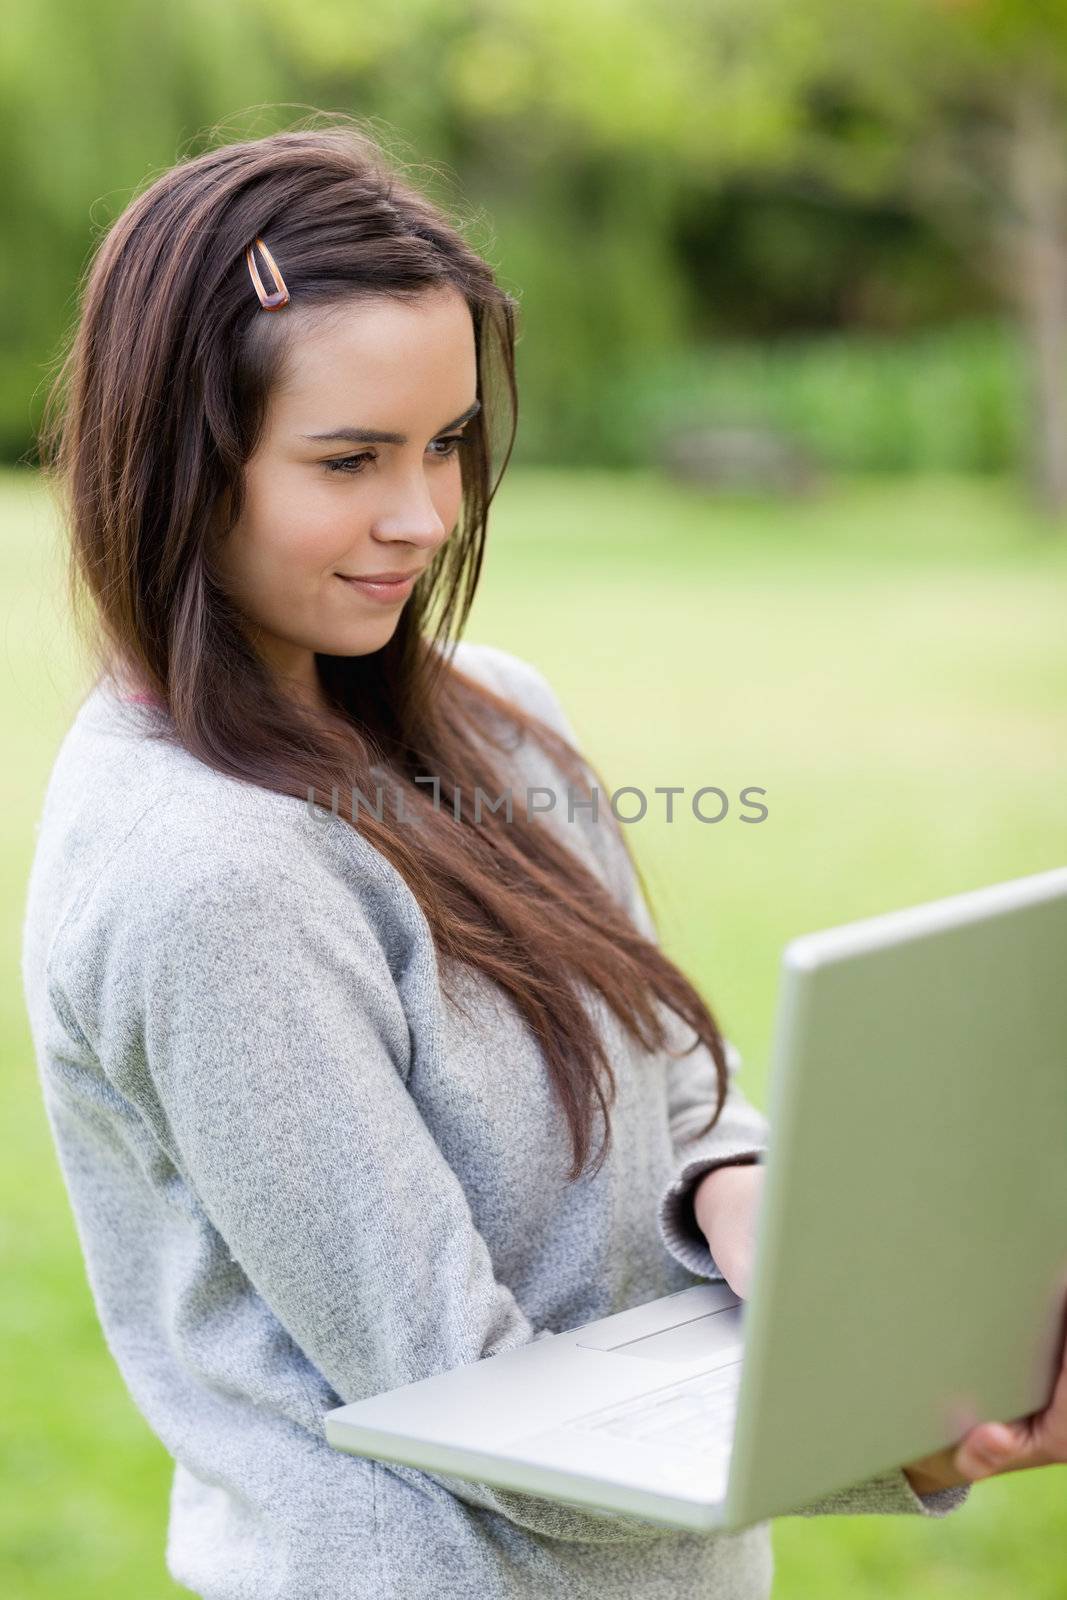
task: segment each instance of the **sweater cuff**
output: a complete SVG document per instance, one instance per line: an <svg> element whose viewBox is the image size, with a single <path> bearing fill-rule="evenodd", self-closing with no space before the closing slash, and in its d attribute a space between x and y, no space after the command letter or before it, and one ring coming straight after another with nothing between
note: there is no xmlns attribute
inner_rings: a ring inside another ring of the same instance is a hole
<svg viewBox="0 0 1067 1600"><path fill-rule="evenodd" d="M919 1496L912 1487L902 1468L893 1468L865 1482L825 1495L787 1515L809 1516L855 1514L900 1514L942 1518L959 1507L968 1499L971 1484L955 1486Z"/></svg>
<svg viewBox="0 0 1067 1600"><path fill-rule="evenodd" d="M719 1147L714 1156L692 1156L683 1166L661 1196L657 1217L660 1236L668 1252L695 1276L715 1281L724 1281L724 1275L715 1262L705 1237L696 1220L694 1208L694 1193L701 1179L709 1172L721 1166L759 1162L765 1154L765 1148L738 1143L735 1149Z"/></svg>

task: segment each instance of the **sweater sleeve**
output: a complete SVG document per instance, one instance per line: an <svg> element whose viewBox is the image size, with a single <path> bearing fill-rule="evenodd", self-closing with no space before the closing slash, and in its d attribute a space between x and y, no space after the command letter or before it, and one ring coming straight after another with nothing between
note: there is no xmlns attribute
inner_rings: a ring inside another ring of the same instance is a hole
<svg viewBox="0 0 1067 1600"><path fill-rule="evenodd" d="M713 1130L699 1137L698 1132L709 1121L717 1099L717 1076L711 1052L701 1043L687 1055L667 1060L667 1102L674 1166L671 1179L657 1201L657 1225L664 1247L695 1276L719 1282L724 1278L695 1219L693 1196L702 1177L717 1166L761 1160L766 1149L769 1133L765 1117L745 1098L736 1081L742 1058L731 1041L724 1040L728 1070L728 1095ZM610 814L605 811L607 797L601 794L595 823L587 810L581 814L598 856L606 883L640 932L657 945L660 939L629 857ZM539 716L580 751L579 740L558 698L545 676L533 665L494 647L478 646L499 680L521 706ZM673 1048L685 1043L689 1033L668 1015L667 1022Z"/></svg>
<svg viewBox="0 0 1067 1600"><path fill-rule="evenodd" d="M745 1098L736 1081L742 1057L731 1041L724 1040L728 1071L728 1093L720 1115L712 1131L700 1137L696 1132L708 1121L718 1096L714 1060L703 1043L688 1055L668 1060L668 1108L675 1170L658 1203L657 1223L665 1248L697 1277L720 1281L724 1278L695 1219L693 1192L706 1172L722 1165L763 1160L771 1133L765 1116ZM802 1516L857 1514L897 1514L942 1517L963 1504L969 1494L969 1485L918 1496L900 1468L892 1468L874 1478L820 1498L790 1514ZM610 820L602 819L591 829L608 883L640 931L657 944L659 936L628 855ZM497 649L489 649L499 676L511 685L515 698L542 718L580 750L577 735L546 677L534 666Z"/></svg>
<svg viewBox="0 0 1067 1600"><path fill-rule="evenodd" d="M175 874L161 869L148 890L131 883L127 911L112 932L92 1018L83 1020L105 1072L148 1105L152 1123L166 1128L171 1158L253 1288L345 1404L550 1336L534 1328L508 1287L499 1281L460 1182L429 1130L404 1080L412 1040L397 984L366 908L348 891L333 896L328 873L311 881L241 860ZM436 1474L455 1497L537 1533L561 1539L616 1542L660 1538L672 1530L637 1518L570 1507L552 1500ZM430 966L406 975L424 997L437 976ZM164 1261L157 1293L169 1294Z"/></svg>
<svg viewBox="0 0 1067 1600"><path fill-rule="evenodd" d="M970 1484L952 1487L924 1495L915 1492L901 1468L894 1467L860 1484L847 1487L813 1501L786 1515L801 1516L892 1514L916 1515L937 1518L944 1517L964 1504L970 1493Z"/></svg>
<svg viewBox="0 0 1067 1600"><path fill-rule="evenodd" d="M665 1248L695 1276L714 1281L724 1279L695 1217L694 1194L705 1174L723 1165L757 1162L764 1157L770 1136L766 1117L745 1097L736 1080L743 1061L733 1041L723 1038L727 1069L727 1092L721 1111L712 1129L703 1133L719 1097L715 1060L703 1041L679 1057L666 1057L665 1069L669 1128L674 1164L672 1176L657 1200L657 1227ZM599 824L602 856L608 883L639 932L658 946L659 935L625 846L610 823ZM692 1035L672 1013L665 1014L671 1048L679 1049Z"/></svg>

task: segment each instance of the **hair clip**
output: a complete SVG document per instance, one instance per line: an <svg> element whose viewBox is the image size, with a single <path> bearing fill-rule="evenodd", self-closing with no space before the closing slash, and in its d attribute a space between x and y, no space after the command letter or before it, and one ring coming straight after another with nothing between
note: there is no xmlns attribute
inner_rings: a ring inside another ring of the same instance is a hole
<svg viewBox="0 0 1067 1600"><path fill-rule="evenodd" d="M269 293L265 288L259 273L254 254L254 246L250 244L246 249L246 259L250 274L262 307L267 310L276 310L286 305L291 299L283 278L271 253L261 237L257 236L253 244L258 246L275 282L276 288Z"/></svg>

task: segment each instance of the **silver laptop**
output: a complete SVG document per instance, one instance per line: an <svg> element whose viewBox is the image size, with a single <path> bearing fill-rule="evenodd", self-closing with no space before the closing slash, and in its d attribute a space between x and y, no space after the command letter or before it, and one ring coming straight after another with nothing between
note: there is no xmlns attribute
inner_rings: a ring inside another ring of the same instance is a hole
<svg viewBox="0 0 1067 1600"><path fill-rule="evenodd" d="M327 1413L326 1438L339 1450L689 1530L736 1530L808 1503L950 1444L977 1421L1014 1418L1045 1406L1051 1395L1067 1281L1067 872L1066 867L794 939L783 951L768 1110L772 1129L749 1301L711 1281Z"/></svg>

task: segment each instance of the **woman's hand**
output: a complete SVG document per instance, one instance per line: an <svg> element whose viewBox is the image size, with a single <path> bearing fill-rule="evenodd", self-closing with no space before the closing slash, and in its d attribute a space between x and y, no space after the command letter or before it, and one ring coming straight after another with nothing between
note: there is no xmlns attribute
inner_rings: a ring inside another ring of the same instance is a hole
<svg viewBox="0 0 1067 1600"><path fill-rule="evenodd" d="M1065 1305L1059 1365L1050 1402L1044 1410L1009 1422L983 1422L970 1429L956 1444L906 1465L902 1470L917 1493L922 1494L1000 1474L1067 1462L1067 1309Z"/></svg>
<svg viewBox="0 0 1067 1600"><path fill-rule="evenodd" d="M731 1289L743 1300L748 1295L755 1241L756 1218L760 1199L764 1169L759 1164L727 1165L713 1169L703 1177L694 1192L694 1211L697 1222L706 1238L712 1255Z"/></svg>

